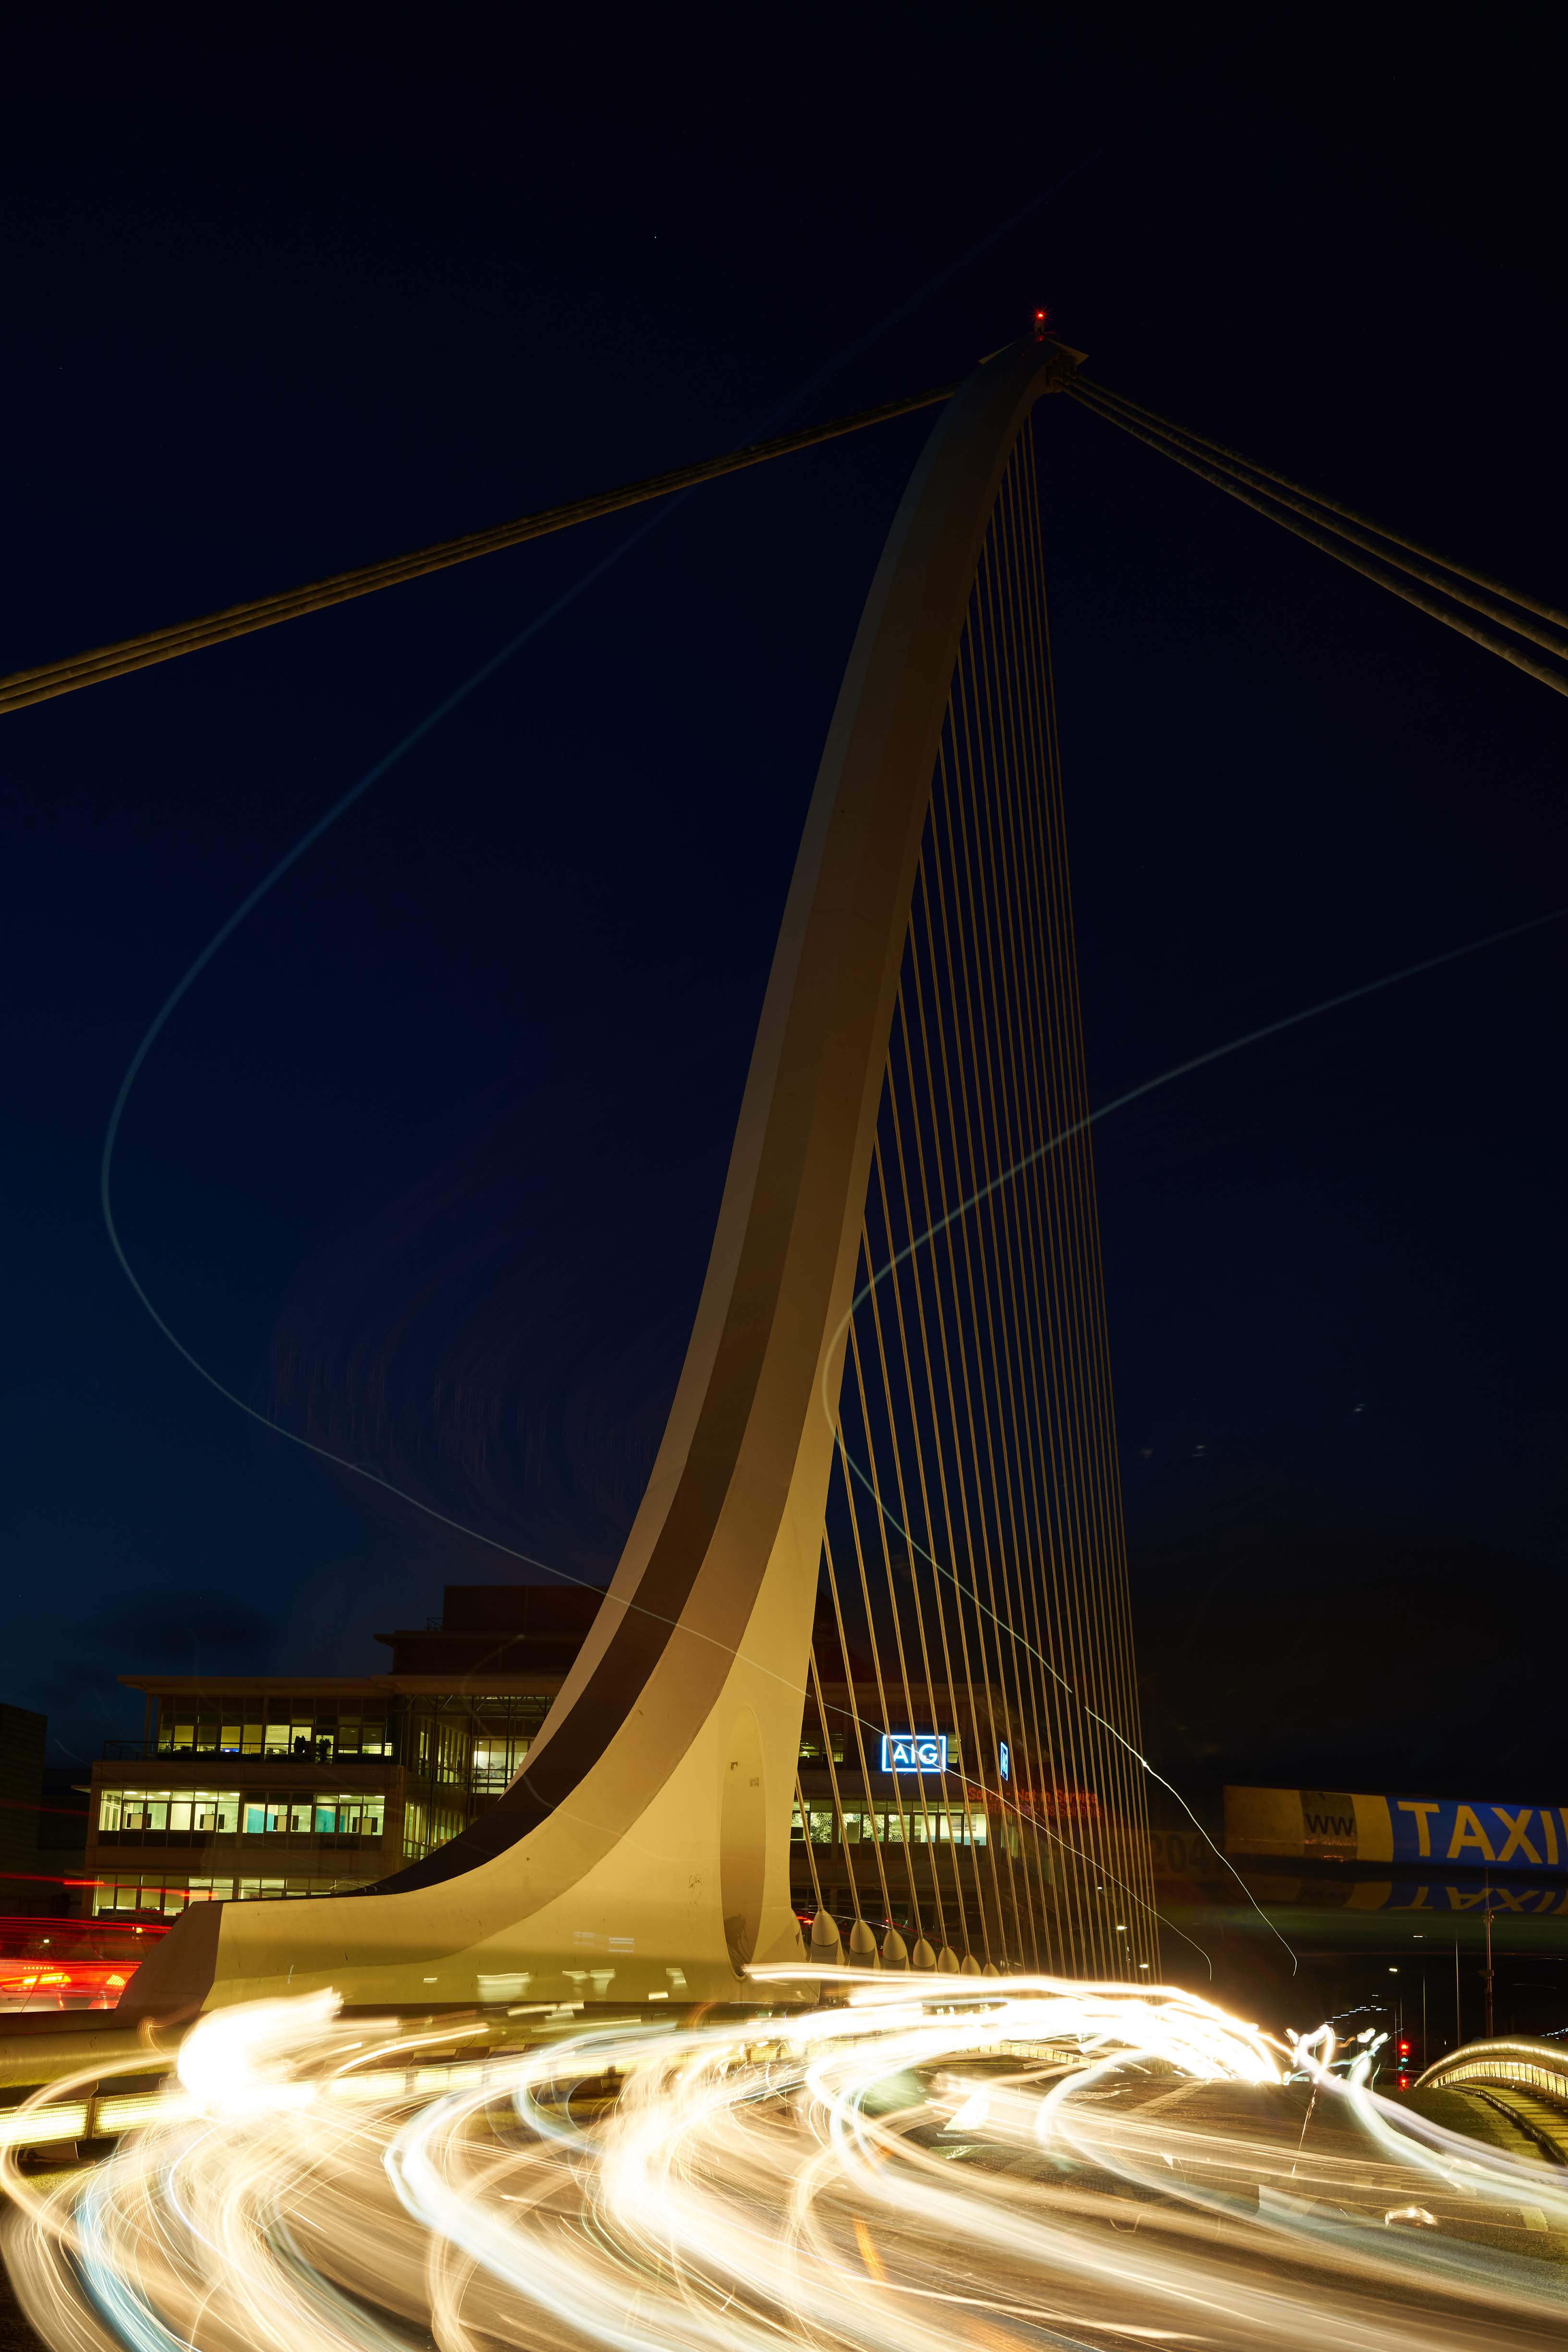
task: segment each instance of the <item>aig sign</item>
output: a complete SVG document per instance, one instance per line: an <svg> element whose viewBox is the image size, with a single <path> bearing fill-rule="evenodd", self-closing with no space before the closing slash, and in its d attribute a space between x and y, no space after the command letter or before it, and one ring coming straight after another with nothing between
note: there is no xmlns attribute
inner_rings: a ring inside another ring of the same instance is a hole
<svg viewBox="0 0 1568 2352"><path fill-rule="evenodd" d="M880 1768L883 1772L900 1773L916 1772L940 1774L946 1772L948 1742L945 1735L895 1732L882 1737Z"/></svg>

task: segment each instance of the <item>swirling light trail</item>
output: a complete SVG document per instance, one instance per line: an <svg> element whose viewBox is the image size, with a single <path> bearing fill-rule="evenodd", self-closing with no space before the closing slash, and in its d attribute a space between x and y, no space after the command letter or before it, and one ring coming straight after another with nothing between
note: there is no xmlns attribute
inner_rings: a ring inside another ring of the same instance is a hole
<svg viewBox="0 0 1568 2352"><path fill-rule="evenodd" d="M420 2071L455 2035L343 2018L331 1994L216 2012L189 2032L162 2116L99 2165L42 2182L8 2162L5 2253L27 2318L55 2352L483 2352L507 2345L546 2352L1002 2352L1153 2346L1420 2352L1562 2345L1568 2310L1562 2264L1568 2179L1479 2146L1374 2094L1364 2052L1342 2074L1330 2032L1282 2043L1182 1990L1021 1979L975 1985L845 1974L826 1981L834 2000L808 2015L605 2023L549 2045Z"/></svg>

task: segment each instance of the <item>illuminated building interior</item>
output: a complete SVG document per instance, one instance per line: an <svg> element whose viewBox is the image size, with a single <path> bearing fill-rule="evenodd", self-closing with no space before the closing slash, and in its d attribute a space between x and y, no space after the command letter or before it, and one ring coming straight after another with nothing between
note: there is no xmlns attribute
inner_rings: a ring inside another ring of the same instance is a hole
<svg viewBox="0 0 1568 2352"><path fill-rule="evenodd" d="M495 1683L492 1633L541 1608L533 1588L448 1588L439 1622L392 1637L394 1672L383 1677L124 1677L147 1698L147 1734L141 1741L111 1741L92 1772L86 1890L89 1909L104 1918L168 1919L195 1901L300 1898L364 1886L449 1839L492 1803L521 1764L577 1646L595 1596L552 1596L552 1630L507 1634L507 1652L522 1670L500 1689L451 1688L486 1656ZM798 1915L808 1919L822 1900L916 1935L926 1912L963 1915L964 1889L954 1877L951 1849L990 1857L989 1885L997 1898L1026 1870L1054 1888L1059 1873L1050 1841L1019 1806L988 1804L965 1776L978 1737L969 1717L916 1724L921 1752L946 1771L880 1770L882 1753L901 1727L852 1722L847 1685L823 1682L830 1734L809 1701L800 1743L800 1793L792 1813L791 1891ZM449 1667L446 1675L398 1672L408 1660ZM975 1943L984 1941L983 1901L970 1895ZM478 1606L491 1622L479 1636L463 1627ZM890 1867L869 1852L879 1844L897 1853Z"/></svg>
<svg viewBox="0 0 1568 2352"><path fill-rule="evenodd" d="M93 1769L86 1875L95 1913L126 1917L178 1916L193 1901L321 1895L364 1886L450 1839L493 1803L526 1756L590 1619L598 1596L510 1587L448 1587L440 1621L381 1637L394 1651L390 1674L367 1677L122 1676L146 1696L146 1727L141 1741L111 1741Z"/></svg>

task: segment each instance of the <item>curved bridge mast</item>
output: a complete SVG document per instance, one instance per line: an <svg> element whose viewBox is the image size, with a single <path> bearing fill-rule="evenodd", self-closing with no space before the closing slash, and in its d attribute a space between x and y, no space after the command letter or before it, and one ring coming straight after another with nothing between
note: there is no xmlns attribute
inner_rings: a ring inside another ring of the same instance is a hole
<svg viewBox="0 0 1568 2352"><path fill-rule="evenodd" d="M913 1700L900 1610L923 1583L942 1630L963 1790L891 1780L872 1843L881 1888L899 1843L922 1939L921 1885L949 1965L1047 1965L1127 1975L1154 1959L1141 1797L1118 1745L1137 1738L1086 1149L1059 1155L1079 1228L1069 1274L1058 1281L1023 1224L1053 1217L1050 1170L1030 1193L1001 1163L1042 1148L1082 1096L1045 654L1043 603L1016 551L1033 533L1031 411L1077 362L1053 343L1028 343L987 361L945 407L906 489L869 592L828 735L774 954L710 1262L677 1394L648 1486L592 1633L521 1771L495 1807L457 1838L363 1896L194 1906L135 1979L135 2008L151 2014L331 1984L350 2002L447 2003L490 1998L736 1999L745 1966L801 1957L788 1874L805 1695L832 1684L858 1752ZM1039 1302L998 1339L990 1277L954 1279L931 1309L975 1321L967 1432L934 1430L935 1390L868 1409L856 1320L895 1297L867 1291L868 1192L879 1177L895 1026L908 1043L911 908L933 819L933 775L964 790L964 760L986 793L1026 797L1008 920L1022 947L1007 995L1047 1072L1037 1083L1014 1048L1013 1099L1035 1103L1028 1134L993 1106L991 1145L954 1150L951 1202L986 1171L1007 1195ZM876 1506L889 1601L859 1572L882 1722L872 1727L835 1586L843 1664L811 1654L826 1523L847 1507L857 1548L879 1454L921 1457L920 1485L949 1496L946 1516L882 1494ZM978 1498L957 1541L944 1444L987 1452L994 1508ZM859 1389L859 1435L831 1413L851 1355ZM979 674L1005 638L1021 667L994 690ZM871 1807L848 1824L835 1780L836 1838L864 1835ZM903 1677L889 1700L880 1652L897 1642ZM1003 594L1016 607L994 626L976 604ZM855 1949L869 1957L857 1891ZM937 1702L925 1619L925 1687Z"/></svg>

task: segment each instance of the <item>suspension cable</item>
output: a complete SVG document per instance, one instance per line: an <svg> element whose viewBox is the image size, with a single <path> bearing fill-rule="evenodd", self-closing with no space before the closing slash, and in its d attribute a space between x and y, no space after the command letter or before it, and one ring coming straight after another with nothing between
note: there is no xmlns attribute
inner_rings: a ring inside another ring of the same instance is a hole
<svg viewBox="0 0 1568 2352"><path fill-rule="evenodd" d="M1092 383L1089 389L1149 424L1156 425L1297 495L1426 562L1511 604L1539 615L1568 632L1568 614L1486 573L1445 556L1405 534L1373 520L1344 503L1317 491L1188 427L1176 427L1124 394L1111 393L1109 388Z"/></svg>
<svg viewBox="0 0 1568 2352"><path fill-rule="evenodd" d="M1568 614L1432 551L1206 438L1078 375L1061 385L1072 398L1181 466L1561 694L1568 695L1568 671L1540 660L1514 640L1526 638L1568 666ZM1436 595L1407 583L1417 580L1438 592Z"/></svg>
<svg viewBox="0 0 1568 2352"><path fill-rule="evenodd" d="M194 621L172 625L100 648L23 670L0 679L0 714L26 707L482 556L644 503L943 402L959 387L948 383L684 467L582 499L553 507L423 549L231 606Z"/></svg>

